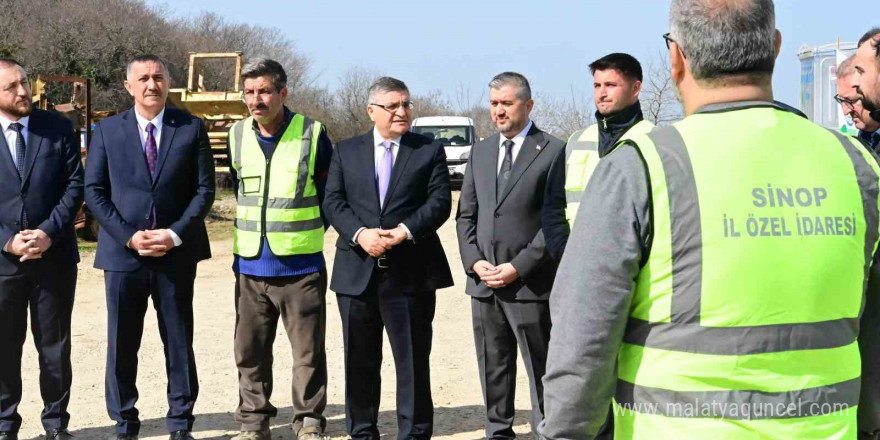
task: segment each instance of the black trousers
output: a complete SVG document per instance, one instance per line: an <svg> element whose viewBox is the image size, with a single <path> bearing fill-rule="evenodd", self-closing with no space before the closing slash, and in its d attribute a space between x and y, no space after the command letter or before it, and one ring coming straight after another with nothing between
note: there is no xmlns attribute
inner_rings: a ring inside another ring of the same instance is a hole
<svg viewBox="0 0 880 440"><path fill-rule="evenodd" d="M16 412L22 396L21 361L27 328L27 313L30 306L33 339L39 356L40 379L40 391L44 406L41 418L45 430L67 428L70 417L67 408L69 401L72 376L71 361L71 318L74 300L77 275L77 266L60 267L35 260L23 264L23 269L20 274L0 277L0 365L0 431L18 432L23 418Z"/></svg>
<svg viewBox="0 0 880 440"><path fill-rule="evenodd" d="M150 297L157 314L160 336L163 343L168 382L167 393L169 408L166 419L168 431L191 430L194 420L192 412L199 390L193 348L193 287L197 265L193 264L167 266L160 269L142 268L133 272L121 272L105 271L108 315L108 343L105 396L108 413L116 423L116 432L122 434L138 434L140 427L139 413L135 406L139 396L136 384L139 350L143 333L145 315Z"/></svg>
<svg viewBox="0 0 880 440"><path fill-rule="evenodd" d="M431 395L429 359L432 341L432 324L436 303L436 291L408 292L392 291L386 287L384 270L376 269L366 292L359 296L337 295L343 327L345 362L346 428L353 440L378 440L380 436L377 426L381 389L380 367L382 362L383 327L387 332L395 362L397 386L396 390L397 404L398 439L429 439L433 431L433 403Z"/></svg>
<svg viewBox="0 0 880 440"><path fill-rule="evenodd" d="M472 314L475 342L481 383L487 414L486 437L490 439L515 439L514 431L517 346L521 349L529 379L532 410L531 424L533 433L537 434L537 428L544 417L542 380L545 370L551 327L549 303L545 301L505 301L494 295L484 298L472 298Z"/></svg>

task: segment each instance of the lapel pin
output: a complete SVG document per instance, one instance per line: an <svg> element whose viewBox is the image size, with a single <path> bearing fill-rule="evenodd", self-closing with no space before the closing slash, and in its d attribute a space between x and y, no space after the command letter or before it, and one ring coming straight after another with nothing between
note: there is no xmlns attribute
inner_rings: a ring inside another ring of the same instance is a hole
<svg viewBox="0 0 880 440"><path fill-rule="evenodd" d="M541 145L537 145L535 148L535 149L540 151L542 148L542 146Z"/></svg>

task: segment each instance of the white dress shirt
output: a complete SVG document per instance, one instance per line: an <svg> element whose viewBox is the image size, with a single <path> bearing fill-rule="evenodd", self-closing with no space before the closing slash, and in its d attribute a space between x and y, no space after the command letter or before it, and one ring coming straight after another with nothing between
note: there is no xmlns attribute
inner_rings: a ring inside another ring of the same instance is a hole
<svg viewBox="0 0 880 440"><path fill-rule="evenodd" d="M0 127L2 130L14 164L18 166L15 162L16 158L16 152L17 132L10 127L11 123L18 122L23 125L22 134L27 148L27 141L29 122L29 116L24 117L16 121L11 120L0 114Z"/></svg>
<svg viewBox="0 0 880 440"><path fill-rule="evenodd" d="M512 151L512 158L511 167L512 167L524 142L526 136L531 129L533 125L532 121L530 120L523 130L513 138L509 139L501 133L499 143L499 153L496 174L500 173L505 154L504 142L511 139L514 143Z"/></svg>
<svg viewBox="0 0 880 440"><path fill-rule="evenodd" d="M153 132L153 136L156 144L157 154L159 151L165 109L163 108L156 117L151 120L149 120L139 114L135 108L134 112L139 130L138 131L143 151L145 151L147 138L148 134L146 130L148 123L152 123L154 127ZM176 247L182 245L182 240L172 229L166 229Z"/></svg>
<svg viewBox="0 0 880 440"><path fill-rule="evenodd" d="M165 109L163 108L157 116L151 120L148 120L137 112L137 110L134 111L139 129L138 131L142 147L145 151L146 146L147 134L146 128L148 123L152 123L154 126L153 135L156 143L157 151L158 153L159 149Z"/></svg>
<svg viewBox="0 0 880 440"><path fill-rule="evenodd" d="M386 140L379 133L375 126L373 130L374 146L374 162L376 173L378 173L379 166L385 152L385 148L383 144ZM392 147L393 163L395 163L399 150L400 143L402 137L398 137L390 140Z"/></svg>
<svg viewBox="0 0 880 440"><path fill-rule="evenodd" d="M379 164L385 153L385 146L382 144L387 141L378 131L378 129L374 126L373 132L374 146L374 168L378 174ZM391 140L392 146L393 163L396 163L396 159L398 154L402 135ZM352 238L351 244L357 245L357 238L361 232L367 228L364 226L357 230ZM414 239L409 229L402 223L398 225L403 228L407 235L407 239L412 240Z"/></svg>

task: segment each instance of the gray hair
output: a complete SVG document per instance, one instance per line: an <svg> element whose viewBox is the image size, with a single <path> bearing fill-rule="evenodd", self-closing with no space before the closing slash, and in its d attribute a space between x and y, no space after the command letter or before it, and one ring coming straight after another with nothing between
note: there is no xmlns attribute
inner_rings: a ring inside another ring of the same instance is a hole
<svg viewBox="0 0 880 440"><path fill-rule="evenodd" d="M271 81L277 93L287 86L287 75L282 65L274 60L266 58L260 58L255 60L250 61L243 66L241 74L242 80L262 77L266 77Z"/></svg>
<svg viewBox="0 0 880 440"><path fill-rule="evenodd" d="M710 86L720 82L757 83L768 81L774 70L776 51L775 7L772 0L672 0L669 20L672 36L686 58L695 80Z"/></svg>
<svg viewBox="0 0 880 440"><path fill-rule="evenodd" d="M129 61L126 67L126 79L130 76L132 71L132 67L135 63L154 62L160 64L163 68L163 69L167 77L169 75L169 71L165 62L161 58L156 55L152 54L142 54L134 57Z"/></svg>
<svg viewBox="0 0 880 440"><path fill-rule="evenodd" d="M837 66L836 71L836 77L839 79L848 77L856 73L854 62L855 57L854 55L849 57L843 61Z"/></svg>
<svg viewBox="0 0 880 440"><path fill-rule="evenodd" d="M530 85L526 77L521 74L514 72L503 72L492 78L488 85L491 89L498 90L506 86L512 86L516 87L516 96L524 101L529 101L532 97Z"/></svg>
<svg viewBox="0 0 880 440"><path fill-rule="evenodd" d="M392 77L378 77L371 85L369 89L369 98L371 102L374 102L377 95L381 93L398 92L409 94L408 88L404 82Z"/></svg>

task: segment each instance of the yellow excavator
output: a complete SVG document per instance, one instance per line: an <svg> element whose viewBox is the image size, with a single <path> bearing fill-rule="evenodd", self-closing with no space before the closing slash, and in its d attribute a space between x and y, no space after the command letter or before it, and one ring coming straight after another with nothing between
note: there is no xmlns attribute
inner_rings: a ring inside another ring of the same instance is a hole
<svg viewBox="0 0 880 440"><path fill-rule="evenodd" d="M203 120L211 143L217 176L216 180L219 187L230 187L229 162L226 149L228 131L234 123L246 118L250 114L244 102L241 87L242 53L237 51L229 53L190 53L187 87L169 90L169 100L177 107L185 110ZM204 66L208 63L213 67L219 64L233 69L232 84L230 88L223 90L208 90L205 85Z"/></svg>

